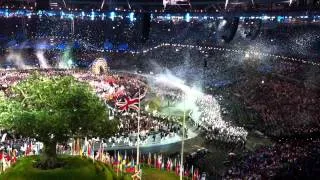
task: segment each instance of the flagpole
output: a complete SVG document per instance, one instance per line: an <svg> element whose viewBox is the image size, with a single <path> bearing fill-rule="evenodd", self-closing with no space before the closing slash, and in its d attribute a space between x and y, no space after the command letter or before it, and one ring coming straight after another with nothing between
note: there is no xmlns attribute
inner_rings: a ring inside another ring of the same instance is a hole
<svg viewBox="0 0 320 180"><path fill-rule="evenodd" d="M185 107L185 100L186 96L185 98L186 94L184 97L184 103L183 118L182 133L182 138L181 151L181 155L180 170L180 180L184 179L183 178L183 156L184 148L185 132L185 114L186 116Z"/></svg>
<svg viewBox="0 0 320 180"><path fill-rule="evenodd" d="M139 153L140 155L139 151L140 145L139 146L140 142L140 136L139 138L140 134L140 108L141 110L140 105L140 86L139 89L139 98L138 96L139 100L139 104L138 117L138 126L137 141L137 169L139 172Z"/></svg>

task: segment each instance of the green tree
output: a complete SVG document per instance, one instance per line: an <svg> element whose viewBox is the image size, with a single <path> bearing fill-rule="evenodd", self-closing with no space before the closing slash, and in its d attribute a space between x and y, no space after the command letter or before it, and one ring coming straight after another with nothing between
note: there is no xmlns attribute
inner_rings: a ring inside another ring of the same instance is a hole
<svg viewBox="0 0 320 180"><path fill-rule="evenodd" d="M10 89L6 96L3 93L0 98L0 120L1 126L25 137L34 138L44 143L44 147L42 165L47 168L54 168L57 162L56 147L56 143L66 143L70 138L95 137L108 137L116 133L118 121L112 120L108 120L108 113L105 105L94 92L92 88L87 83L79 82L70 76L58 77L53 77L49 78L35 74L14 86Z"/></svg>

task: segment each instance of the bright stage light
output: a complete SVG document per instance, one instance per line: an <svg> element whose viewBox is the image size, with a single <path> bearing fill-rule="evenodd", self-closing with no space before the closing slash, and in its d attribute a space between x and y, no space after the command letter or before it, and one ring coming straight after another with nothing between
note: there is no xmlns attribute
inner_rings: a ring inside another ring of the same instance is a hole
<svg viewBox="0 0 320 180"><path fill-rule="evenodd" d="M134 13L132 12L129 14L130 22L133 22L134 20Z"/></svg>
<svg viewBox="0 0 320 180"><path fill-rule="evenodd" d="M167 14L166 17L167 20L171 20L171 15L169 14Z"/></svg>
<svg viewBox="0 0 320 180"><path fill-rule="evenodd" d="M62 18L66 15L65 14L62 10L61 15L61 19L64 19Z"/></svg>
<svg viewBox="0 0 320 180"><path fill-rule="evenodd" d="M5 13L5 17L9 17L9 13L7 9L6 9Z"/></svg>
<svg viewBox="0 0 320 180"><path fill-rule="evenodd" d="M218 26L218 30L222 30L226 25L227 24L227 20L223 19L219 25Z"/></svg>
<svg viewBox="0 0 320 180"><path fill-rule="evenodd" d="M111 12L110 14L110 18L113 22L115 17L115 12Z"/></svg>
<svg viewBox="0 0 320 180"><path fill-rule="evenodd" d="M90 19L93 21L95 16L95 12L93 10L91 13Z"/></svg>
<svg viewBox="0 0 320 180"><path fill-rule="evenodd" d="M190 20L191 18L189 13L187 13L185 17L186 21L186 22L190 22Z"/></svg>

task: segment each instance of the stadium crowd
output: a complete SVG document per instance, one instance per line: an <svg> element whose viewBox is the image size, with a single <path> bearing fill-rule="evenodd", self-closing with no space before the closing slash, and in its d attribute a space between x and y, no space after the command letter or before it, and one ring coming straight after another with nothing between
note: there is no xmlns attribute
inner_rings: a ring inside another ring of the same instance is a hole
<svg viewBox="0 0 320 180"><path fill-rule="evenodd" d="M225 173L224 179L312 179L316 178L319 173L320 160L319 158L320 148L319 143L319 139L284 139L280 140L271 146L262 147L258 149L253 152L246 153L240 161L236 161L232 167Z"/></svg>
<svg viewBox="0 0 320 180"><path fill-rule="evenodd" d="M320 94L318 89L310 88L298 82L287 81L274 78L269 79L265 78L259 82L257 79L252 81L247 81L238 87L237 86L235 92L238 92L248 105L260 113L264 124L266 133L273 136L287 136L300 134L301 135L312 134L319 131L320 126L319 125L319 106L320 102L319 95Z"/></svg>

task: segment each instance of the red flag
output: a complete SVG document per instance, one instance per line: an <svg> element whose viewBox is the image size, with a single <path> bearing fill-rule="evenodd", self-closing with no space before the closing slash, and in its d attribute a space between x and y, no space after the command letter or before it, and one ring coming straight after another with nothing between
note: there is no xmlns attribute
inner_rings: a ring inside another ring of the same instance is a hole
<svg viewBox="0 0 320 180"><path fill-rule="evenodd" d="M192 180L198 180L199 173L198 169L195 169L194 173L193 178Z"/></svg>
<svg viewBox="0 0 320 180"><path fill-rule="evenodd" d="M170 161L169 159L168 159L166 167L167 171L170 171L170 166L171 168Z"/></svg>
<svg viewBox="0 0 320 180"><path fill-rule="evenodd" d="M9 152L5 157L6 161L11 161L11 156L10 158Z"/></svg>
<svg viewBox="0 0 320 180"><path fill-rule="evenodd" d="M28 143L25 153L25 156L27 156L31 153L32 149L32 144L31 141L29 145Z"/></svg>
<svg viewBox="0 0 320 180"><path fill-rule="evenodd" d="M90 142L87 147L87 156L89 157L91 153L91 149Z"/></svg>
<svg viewBox="0 0 320 180"><path fill-rule="evenodd" d="M175 170L176 174L179 175L180 168L180 164L178 163Z"/></svg>

